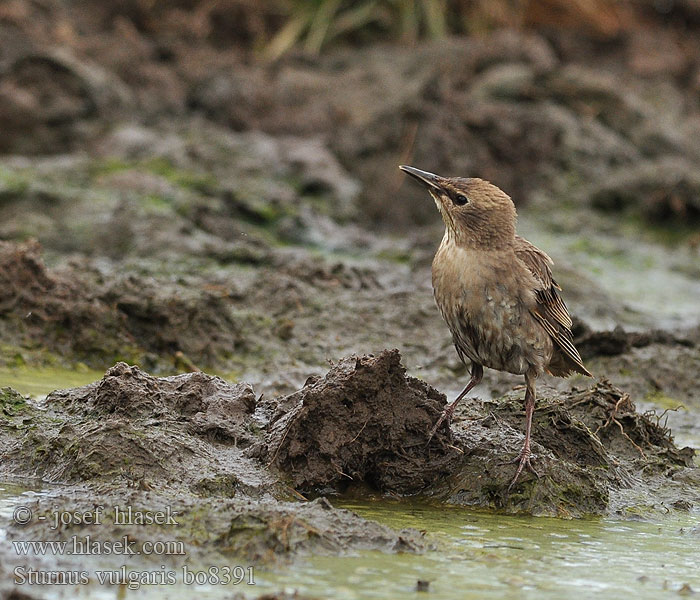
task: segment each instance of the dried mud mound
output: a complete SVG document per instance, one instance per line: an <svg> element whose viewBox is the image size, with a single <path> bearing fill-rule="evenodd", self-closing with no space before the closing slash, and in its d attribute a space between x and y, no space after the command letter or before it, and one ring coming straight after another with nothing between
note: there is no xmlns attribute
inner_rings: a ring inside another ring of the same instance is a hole
<svg viewBox="0 0 700 600"><path fill-rule="evenodd" d="M522 400L515 393L496 402L466 401L461 413L465 420L453 424L454 439L450 440L441 432L428 444L428 434L446 399L426 384L406 376L396 349L373 356L347 358L334 366L324 378L310 381L302 390L280 400L268 431L269 459L288 476L292 485L302 492L333 489L344 492L350 485L362 483L386 493L428 495L453 503L563 516L577 516L673 505L681 507L697 499L700 480L692 464L693 450L676 448L669 433L650 415L638 414L629 396L604 381L587 390L564 395L550 390L541 394L532 428L538 476L525 474L510 494L506 493L516 467L510 463L522 446L524 426Z"/></svg>
<svg viewBox="0 0 700 600"><path fill-rule="evenodd" d="M251 386L244 383L232 385L219 378L197 372L158 379L122 362L109 369L101 380L80 388L51 393L39 406L8 388L0 390L0 472L3 476L38 477L45 481L64 484L49 500L38 497L32 507L34 514L46 514L46 520L36 519L26 526L10 525L7 535L12 539L65 539L73 535L112 540L127 533L138 549L145 540L175 538L186 543L189 559L203 565L232 555L253 562L283 561L308 553L340 554L364 548L389 552L420 552L427 546L416 530L397 531L364 519L348 511L336 509L323 499L312 502L290 502L300 497L282 483L254 455L260 450L254 443L264 436L253 415L257 403ZM45 527L55 506L67 511L86 512L98 505L108 507L128 505L139 511L170 510L176 515L177 527L149 528L148 538L139 524L129 528L105 518L105 524L86 527L69 524L54 530ZM179 557L158 558L171 561Z"/></svg>

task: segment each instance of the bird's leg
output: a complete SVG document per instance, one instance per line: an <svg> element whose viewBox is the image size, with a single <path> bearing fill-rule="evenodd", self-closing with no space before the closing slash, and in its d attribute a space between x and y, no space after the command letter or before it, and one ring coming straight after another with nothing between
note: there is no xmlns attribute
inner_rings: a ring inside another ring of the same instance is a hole
<svg viewBox="0 0 700 600"><path fill-rule="evenodd" d="M437 422L429 434L428 442L430 441L442 424L446 421L448 428L457 405L466 395L470 390L481 382L483 375L483 368L480 364L472 363L471 374L471 379L455 400L446 406Z"/></svg>
<svg viewBox="0 0 700 600"><path fill-rule="evenodd" d="M515 475L507 490L509 492L518 479L524 467L526 467L538 477L539 475L532 466L530 460L531 455L530 442L532 418L534 412L535 402L535 376L526 372L525 412L526 414L526 425L525 440L518 459L514 462L518 461L518 467Z"/></svg>

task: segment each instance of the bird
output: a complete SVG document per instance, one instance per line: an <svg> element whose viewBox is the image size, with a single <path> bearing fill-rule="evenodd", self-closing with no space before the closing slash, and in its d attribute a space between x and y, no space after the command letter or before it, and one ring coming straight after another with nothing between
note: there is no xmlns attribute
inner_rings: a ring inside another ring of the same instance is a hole
<svg viewBox="0 0 700 600"><path fill-rule="evenodd" d="M458 356L465 365L470 364L470 380L455 400L447 405L430 433L429 440L445 421L449 426L457 404L482 380L484 367L525 376L525 439L519 455L513 462L518 464L515 475L508 488L509 493L525 467L539 477L531 462L531 428L536 396L536 379L545 373L563 377L576 373L591 377L573 342L571 316L560 294L561 289L552 275L553 260L532 243L516 234L517 213L512 199L498 187L481 178L446 177L401 164L400 169L427 188L444 221L445 232L432 264L432 284L436 304L451 333Z"/></svg>

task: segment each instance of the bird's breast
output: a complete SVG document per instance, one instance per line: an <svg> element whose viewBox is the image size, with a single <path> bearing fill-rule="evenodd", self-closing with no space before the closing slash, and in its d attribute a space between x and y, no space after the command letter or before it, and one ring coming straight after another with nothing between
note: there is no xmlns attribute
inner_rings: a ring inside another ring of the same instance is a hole
<svg viewBox="0 0 700 600"><path fill-rule="evenodd" d="M533 366L540 372L551 354L551 342L530 313L536 302L529 280L509 253L464 249L444 240L433 261L432 278L436 303L452 334L454 343L460 357L485 366L514 373L524 373Z"/></svg>

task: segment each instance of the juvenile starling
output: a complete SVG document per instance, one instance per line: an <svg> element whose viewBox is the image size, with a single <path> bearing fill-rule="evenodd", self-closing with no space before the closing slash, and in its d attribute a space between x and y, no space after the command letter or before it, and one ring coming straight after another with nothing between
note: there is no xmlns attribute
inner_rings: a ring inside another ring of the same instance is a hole
<svg viewBox="0 0 700 600"><path fill-rule="evenodd" d="M426 186L443 218L447 230L432 263L432 281L436 303L451 332L461 362L471 362L471 378L462 392L447 406L431 432L431 438L444 421L449 425L457 403L483 378L483 366L525 376L525 440L518 459L518 467L508 490L515 484L525 466L536 473L531 464L530 434L535 402L535 379L546 371L552 375L565 377L573 373L590 375L573 343L571 318L559 292L560 288L552 277L550 257L516 233L516 209L509 196L491 183L477 178L447 178L404 165L399 168Z"/></svg>

